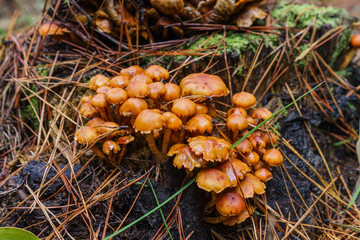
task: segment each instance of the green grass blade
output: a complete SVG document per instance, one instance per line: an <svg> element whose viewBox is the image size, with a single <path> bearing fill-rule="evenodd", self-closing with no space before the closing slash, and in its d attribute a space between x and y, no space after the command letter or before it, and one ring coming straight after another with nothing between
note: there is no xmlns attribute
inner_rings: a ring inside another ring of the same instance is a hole
<svg viewBox="0 0 360 240"><path fill-rule="evenodd" d="M129 228L137 223L150 215L154 212L156 211L169 202L183 191L188 188L191 184L195 182L196 178L195 177L192 179L185 185L170 197L162 203L141 217L124 227L118 231L112 234L105 238L103 239L106 240L107 240L115 236Z"/></svg>
<svg viewBox="0 0 360 240"><path fill-rule="evenodd" d="M360 229L358 228L347 225L335 223L333 221L332 224L340 226L346 228L350 229L356 232L359 232L360 234Z"/></svg>
<svg viewBox="0 0 360 240"><path fill-rule="evenodd" d="M172 234L171 233L169 229L165 218L163 212L161 208L159 208L160 213L165 226L169 235L172 240L173 240ZM152 184L149 178L148 181L149 183L155 198L157 205L159 205L159 202L156 194Z"/></svg>
<svg viewBox="0 0 360 240"><path fill-rule="evenodd" d="M273 118L289 107L291 106L298 101L323 84L325 82L322 82L298 98L294 101L289 104L275 113L274 114L251 130L244 136L237 141L231 146L231 150L235 148L238 144L248 137L250 134L254 132L260 127L271 120Z"/></svg>

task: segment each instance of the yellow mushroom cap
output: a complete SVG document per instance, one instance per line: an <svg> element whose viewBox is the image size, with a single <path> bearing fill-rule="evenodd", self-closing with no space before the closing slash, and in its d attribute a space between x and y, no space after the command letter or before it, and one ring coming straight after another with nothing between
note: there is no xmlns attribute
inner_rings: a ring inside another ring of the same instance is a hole
<svg viewBox="0 0 360 240"><path fill-rule="evenodd" d="M230 191L228 192L222 193L217 197L216 202L216 209L221 215L226 216L234 216L240 214L245 208L245 202L242 196L236 192L234 191Z"/></svg>
<svg viewBox="0 0 360 240"><path fill-rule="evenodd" d="M113 104L121 104L128 99L128 95L126 91L124 89L120 88L112 88L112 89L107 91L105 94L105 98L108 103Z"/></svg>
<svg viewBox="0 0 360 240"><path fill-rule="evenodd" d="M211 133L213 128L212 123L212 119L209 115L203 114L198 114L189 120L186 124L186 130L192 133L203 134L206 132Z"/></svg>
<svg viewBox="0 0 360 240"><path fill-rule="evenodd" d="M196 180L198 187L208 192L213 191L216 193L218 193L229 187L230 187L231 184L229 179L227 175L219 170L214 168L207 168L209 169L204 169L199 172L196 177Z"/></svg>
<svg viewBox="0 0 360 240"><path fill-rule="evenodd" d="M243 179L246 173L251 171L250 167L245 163L238 159L231 159L231 162L228 160L217 165L216 168L225 173L229 178L231 182L231 186L233 187L237 185L237 179Z"/></svg>
<svg viewBox="0 0 360 240"><path fill-rule="evenodd" d="M234 104L238 107L243 107L241 108L247 109L252 107L256 105L256 99L254 95L250 93L242 91L243 92L241 92L234 94L232 100Z"/></svg>
<svg viewBox="0 0 360 240"><path fill-rule="evenodd" d="M181 90L179 86L175 84L171 83L167 83L164 85L166 89L165 93L162 97L164 101L168 101L166 102L172 101L179 98L181 93Z"/></svg>
<svg viewBox="0 0 360 240"><path fill-rule="evenodd" d="M283 162L283 157L281 153L278 149L269 149L267 150L266 150L263 156L263 160L268 164L271 166L280 166Z"/></svg>
<svg viewBox="0 0 360 240"><path fill-rule="evenodd" d="M194 115L196 112L196 105L192 100L185 98L177 98L173 103L173 105L171 111L179 117L188 117Z"/></svg>
<svg viewBox="0 0 360 240"><path fill-rule="evenodd" d="M233 132L240 131L248 128L248 123L247 119L243 115L237 114L233 114L229 116L228 116L226 120L226 124L228 129L229 130Z"/></svg>
<svg viewBox="0 0 360 240"><path fill-rule="evenodd" d="M91 105L94 107L102 108L106 107L107 103L105 98L105 94L100 93L100 94L95 95L90 101Z"/></svg>
<svg viewBox="0 0 360 240"><path fill-rule="evenodd" d="M134 66L131 66L127 68L121 70L120 73L121 76L125 76L129 78L130 79L134 76L138 74L141 74L143 71L144 70L140 67L136 65L132 65Z"/></svg>
<svg viewBox="0 0 360 240"><path fill-rule="evenodd" d="M147 109L142 111L141 111L139 115L136 118L134 124L134 128L136 132L140 131L142 133L148 134L148 133L160 131L165 123L165 119L162 115L159 110L155 109Z"/></svg>
<svg viewBox="0 0 360 240"><path fill-rule="evenodd" d="M95 90L95 91L100 87L107 86L109 84L110 80L110 79L103 75L99 74L97 74L91 78L89 82L89 86L91 90Z"/></svg>
<svg viewBox="0 0 360 240"><path fill-rule="evenodd" d="M150 89L149 95L148 97L152 99L157 99L165 94L166 90L165 85L161 82L153 82L155 83L151 83L148 85Z"/></svg>
<svg viewBox="0 0 360 240"><path fill-rule="evenodd" d="M203 167L207 163L199 156L195 155L187 144L175 144L170 148L168 154L166 155L171 156L176 155L173 161L173 165L179 169L183 167L191 171L195 168L198 168Z"/></svg>
<svg viewBox="0 0 360 240"><path fill-rule="evenodd" d="M80 108L80 114L85 117L92 117L99 112L99 109L96 108L92 106L90 102L85 102L87 103L82 104Z"/></svg>
<svg viewBox="0 0 360 240"><path fill-rule="evenodd" d="M112 80L109 82L109 86L113 88L126 88L128 86L129 82L129 78L126 76L116 76L110 79Z"/></svg>
<svg viewBox="0 0 360 240"><path fill-rule="evenodd" d="M254 175L259 178L262 182L266 182L272 179L273 177L272 173L266 168L260 168L258 169L254 172Z"/></svg>
<svg viewBox="0 0 360 240"><path fill-rule="evenodd" d="M153 82L151 78L148 76L142 73L140 74L138 74L134 76L133 77L131 80L132 81L138 81L143 82L149 84Z"/></svg>
<svg viewBox="0 0 360 240"><path fill-rule="evenodd" d="M159 82L163 80L167 80L169 77L169 72L164 68L160 66L156 65L151 65L153 66L149 66L148 68L144 70L144 74L148 76L154 81Z"/></svg>
<svg viewBox="0 0 360 240"><path fill-rule="evenodd" d="M237 192L245 198L253 198L255 193L259 195L265 193L265 189L266 187L264 183L260 181L260 179L250 173L247 173L244 178L240 182L240 188L239 185L236 189Z"/></svg>
<svg viewBox="0 0 360 240"><path fill-rule="evenodd" d="M120 147L116 142L111 140L108 140L104 142L102 149L105 154L109 155L111 151L112 152L117 153L119 150L120 152Z"/></svg>
<svg viewBox="0 0 360 240"><path fill-rule="evenodd" d="M94 142L94 141L98 136L97 130L94 128L89 126L85 126L78 129L75 134L75 141L79 142L81 144L90 144Z"/></svg>
<svg viewBox="0 0 360 240"><path fill-rule="evenodd" d="M216 137L210 136L195 136L197 137L189 138L189 145L194 153L197 155L202 155L204 160L213 162L216 161L225 161L229 156L229 152L231 147L231 143L230 143L224 139Z"/></svg>
<svg viewBox="0 0 360 240"><path fill-rule="evenodd" d="M221 78L215 75L211 75L202 73L194 73L196 74L191 74L182 79L180 86L182 90L182 96L195 95L199 95L213 97L220 97L228 95L229 91Z"/></svg>
<svg viewBox="0 0 360 240"><path fill-rule="evenodd" d="M272 116L272 114L268 109L264 108L261 108L254 110L251 115L252 118L256 119L265 120Z"/></svg>
<svg viewBox="0 0 360 240"><path fill-rule="evenodd" d="M182 121L174 114L170 112L166 112L162 114L164 116L165 120L165 126L171 130L175 131L179 129L182 125Z"/></svg>
<svg viewBox="0 0 360 240"><path fill-rule="evenodd" d="M150 91L150 89L147 83L139 81L130 81L129 85L127 86L126 91L127 92L129 97L132 98L144 98L149 95Z"/></svg>
<svg viewBox="0 0 360 240"><path fill-rule="evenodd" d="M147 109L148 107L148 106L145 100L138 98L129 98L120 106L119 111L121 115L128 117L132 115L136 116L143 110Z"/></svg>

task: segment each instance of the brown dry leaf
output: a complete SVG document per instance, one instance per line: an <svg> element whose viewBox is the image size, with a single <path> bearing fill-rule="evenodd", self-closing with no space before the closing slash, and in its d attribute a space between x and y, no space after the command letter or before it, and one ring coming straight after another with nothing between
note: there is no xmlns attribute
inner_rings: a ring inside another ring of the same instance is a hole
<svg viewBox="0 0 360 240"><path fill-rule="evenodd" d="M265 12L257 6L255 5L249 5L251 6L247 6L244 8L235 16L233 21L231 22L233 23L237 23L235 24L239 27L249 27L253 24L256 19L264 19L267 15L267 13Z"/></svg>

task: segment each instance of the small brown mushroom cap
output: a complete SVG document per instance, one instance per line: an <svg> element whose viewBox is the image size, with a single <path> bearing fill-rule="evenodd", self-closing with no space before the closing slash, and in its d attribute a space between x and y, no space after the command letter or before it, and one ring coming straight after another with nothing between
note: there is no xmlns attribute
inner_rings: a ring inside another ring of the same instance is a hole
<svg viewBox="0 0 360 240"><path fill-rule="evenodd" d="M204 134L206 132L211 133L213 128L212 123L212 119L209 115L205 114L198 114L189 120L186 124L186 130L192 133L200 134Z"/></svg>
<svg viewBox="0 0 360 240"><path fill-rule="evenodd" d="M266 168L261 168L257 170L254 173L255 176L259 178L262 182L266 182L272 179L273 177L272 173Z"/></svg>
<svg viewBox="0 0 360 240"><path fill-rule="evenodd" d="M98 127L98 132L101 134L107 134L111 132L112 133L108 136L112 137L120 135L123 132L120 130L118 130L119 126L117 123L113 122L103 122L99 128Z"/></svg>
<svg viewBox="0 0 360 240"><path fill-rule="evenodd" d="M96 117L94 118L87 123L87 126L89 126L97 129L98 127L102 126L103 122L104 123L106 122L102 119L98 117Z"/></svg>
<svg viewBox="0 0 360 240"><path fill-rule="evenodd" d="M94 142L94 141L98 136L97 130L94 128L89 126L85 126L78 129L75 134L75 141L79 142L81 144L90 144Z"/></svg>
<svg viewBox="0 0 360 240"><path fill-rule="evenodd" d="M265 120L272 116L272 114L268 109L264 108L259 108L255 110L254 110L251 115L252 118L256 119Z"/></svg>
<svg viewBox="0 0 360 240"><path fill-rule="evenodd" d="M39 31L40 35L43 36L50 35L48 36L57 35L63 35L67 32L69 32L70 31L66 28L60 27L58 24L54 23L44 23L40 26Z"/></svg>
<svg viewBox="0 0 360 240"><path fill-rule="evenodd" d="M153 66L149 66L146 70L145 68L144 74L150 77L153 81L158 82L162 81L163 80L167 80L169 77L169 72L164 68L160 66L156 65L151 65Z"/></svg>
<svg viewBox="0 0 360 240"><path fill-rule="evenodd" d="M187 144L174 144L169 150L167 154L168 156L172 156L176 155L173 160L173 164L176 168L181 169L182 167L187 169L192 172L194 168L198 168L203 167L207 164L206 163L200 156L195 155Z"/></svg>
<svg viewBox="0 0 360 240"><path fill-rule="evenodd" d="M92 117L96 115L99 111L98 109L92 106L90 102L88 102L83 104L82 104L80 108L80 114L85 117Z"/></svg>
<svg viewBox="0 0 360 240"><path fill-rule="evenodd" d="M89 84L90 89L96 91L98 88L109 85L110 79L105 76L101 74L97 74L90 79Z"/></svg>
<svg viewBox="0 0 360 240"><path fill-rule="evenodd" d="M350 43L352 47L360 47L360 34L356 34L352 36L350 40Z"/></svg>
<svg viewBox="0 0 360 240"><path fill-rule="evenodd" d="M229 179L227 175L219 170L218 170L214 168L207 168L209 169L204 169L199 172L196 177L196 180L198 187L208 192L213 191L216 193L218 193L229 187L230 187L231 184Z"/></svg>
<svg viewBox="0 0 360 240"><path fill-rule="evenodd" d="M224 161L228 159L231 146L229 142L224 139L216 137L210 136L195 136L197 137L189 138L189 145L194 153L197 155L202 155L204 160L213 162L216 161Z"/></svg>
<svg viewBox="0 0 360 240"><path fill-rule="evenodd" d="M138 74L134 76L133 77L131 80L132 81L138 81L143 82L148 84L153 82L151 78L148 76L142 73L143 74Z"/></svg>
<svg viewBox="0 0 360 240"><path fill-rule="evenodd" d="M227 117L234 114L239 114L245 116L243 117L247 117L248 115L245 109L241 107L235 107L237 108L232 108L228 110L226 115Z"/></svg>
<svg viewBox="0 0 360 240"><path fill-rule="evenodd" d="M122 136L118 138L117 137L116 143L118 144L125 145L123 144L128 144L136 139L131 135L125 135L127 136Z"/></svg>
<svg viewBox="0 0 360 240"><path fill-rule="evenodd" d="M147 83L139 81L130 81L129 85L127 86L126 91L129 97L132 98L144 98L149 95L150 91L150 89Z"/></svg>
<svg viewBox="0 0 360 240"><path fill-rule="evenodd" d="M84 104L85 103L90 102L90 100L94 97L92 96L83 96L80 101L80 104Z"/></svg>
<svg viewBox="0 0 360 240"><path fill-rule="evenodd" d="M248 123L247 118L240 114L233 114L229 116L228 116L226 120L226 125L228 129L229 130L233 132L240 131L248 128Z"/></svg>
<svg viewBox="0 0 360 240"><path fill-rule="evenodd" d="M239 214L235 216L228 218L224 221L223 222L224 225L233 226L236 224L242 223L243 222L253 213L255 209L251 205L247 205L245 210L243 211Z"/></svg>
<svg viewBox="0 0 360 240"><path fill-rule="evenodd" d="M162 97L164 101L168 101L166 102L172 101L179 98L181 93L181 89L178 85L171 83L167 83L164 85L166 89L165 93Z"/></svg>
<svg viewBox="0 0 360 240"><path fill-rule="evenodd" d="M235 148L239 153L246 154L250 153L253 149L253 147L249 140L247 139L245 139L239 143Z"/></svg>
<svg viewBox="0 0 360 240"><path fill-rule="evenodd" d="M148 134L148 133L160 131L165 123L165 119L162 115L159 110L155 109L147 109L142 111L141 111L139 115L137 116L135 120L134 125L135 132L139 131L144 134Z"/></svg>
<svg viewBox="0 0 360 240"><path fill-rule="evenodd" d="M157 9L157 10L166 15L179 15L184 7L184 3L183 0L150 0L151 5Z"/></svg>
<svg viewBox="0 0 360 240"><path fill-rule="evenodd" d="M143 110L147 109L148 107L148 106L145 100L137 98L129 98L123 103L119 109L120 114L124 116L128 117L132 115L136 116Z"/></svg>
<svg viewBox="0 0 360 240"><path fill-rule="evenodd" d="M101 94L96 94L90 101L90 102L93 107L103 108L107 106L107 103L105 98L105 94L99 93Z"/></svg>
<svg viewBox="0 0 360 240"><path fill-rule="evenodd" d="M256 164L252 166L253 170L255 171L261 168L267 168L268 166L264 161L260 160L259 160L257 164L256 162Z"/></svg>
<svg viewBox="0 0 360 240"><path fill-rule="evenodd" d="M164 116L165 120L165 126L171 130L175 131L181 128L182 124L181 118L180 120L175 114L174 114L170 112L166 112L162 114Z"/></svg>
<svg viewBox="0 0 360 240"><path fill-rule="evenodd" d="M249 124L255 125L256 121L255 123L255 119L250 116L247 116L246 118Z"/></svg>
<svg viewBox="0 0 360 240"><path fill-rule="evenodd" d="M161 82L153 82L155 83L151 83L147 86L149 86L150 90L148 97L152 99L157 99L164 95L166 91L166 89L163 83Z"/></svg>
<svg viewBox="0 0 360 240"><path fill-rule="evenodd" d="M259 195L265 193L265 189L266 187L264 183L260 181L260 179L250 173L247 173L244 178L240 182L240 188L239 185L236 189L236 190L239 194L245 198L253 198L255 193Z"/></svg>
<svg viewBox="0 0 360 240"><path fill-rule="evenodd" d="M253 147L254 150L261 154L264 152L262 150L265 149L266 145L266 143L262 136L258 136L250 135L249 138L249 140ZM259 152L260 149L261 151Z"/></svg>
<svg viewBox="0 0 360 240"><path fill-rule="evenodd" d="M104 142L102 149L105 154L109 155L111 151L112 152L117 153L119 150L120 152L120 147L116 142L111 140L108 140Z"/></svg>
<svg viewBox="0 0 360 240"><path fill-rule="evenodd" d="M270 132L265 132L261 134L262 137L265 142L266 142L267 146L270 146L277 143L278 139L278 138L274 133Z"/></svg>
<svg viewBox="0 0 360 240"><path fill-rule="evenodd" d="M126 76L116 76L110 79L112 80L110 81L108 86L112 87L113 88L123 88L123 89L127 87L129 83L129 78Z"/></svg>
<svg viewBox="0 0 360 240"><path fill-rule="evenodd" d="M250 165L255 165L259 162L260 158L259 154L257 152L253 151L252 151L249 153L245 154L245 161Z"/></svg>
<svg viewBox="0 0 360 240"><path fill-rule="evenodd" d="M283 157L281 153L278 149L269 149L267 150L266 150L263 156L263 160L268 164L271 166L280 166L283 162Z"/></svg>
<svg viewBox="0 0 360 240"><path fill-rule="evenodd" d="M221 78L215 75L211 75L202 73L194 73L196 74L191 74L187 76L181 80L180 87L182 90L182 96L195 95L199 95L213 97L220 97L228 95L229 91Z"/></svg>
<svg viewBox="0 0 360 240"><path fill-rule="evenodd" d="M120 73L121 76L125 76L129 78L130 79L134 76L138 74L141 74L143 71L144 70L140 67L136 65L132 65L134 66L131 66L127 68L121 70Z"/></svg>
<svg viewBox="0 0 360 240"><path fill-rule="evenodd" d="M124 102L128 99L128 95L126 91L124 89L120 88L111 88L113 89L109 90L105 93L105 97L106 101L110 104L121 104Z"/></svg>
<svg viewBox="0 0 360 240"><path fill-rule="evenodd" d="M251 171L250 167L245 163L238 159L231 159L231 162L228 160L216 166L216 168L225 173L229 178L231 182L231 186L233 187L237 185L237 178L242 179L243 179L246 173Z"/></svg>
<svg viewBox="0 0 360 240"><path fill-rule="evenodd" d="M171 111L179 117L188 117L194 115L196 112L196 105L192 100L185 98L177 98L173 103L173 105Z"/></svg>
<svg viewBox="0 0 360 240"><path fill-rule="evenodd" d="M233 95L232 101L237 107L241 107L245 109L251 108L252 107L256 105L256 99L254 95L250 93L242 91L242 92L237 93Z"/></svg>
<svg viewBox="0 0 360 240"><path fill-rule="evenodd" d="M111 89L113 89L111 87L107 86L101 86L103 87L99 87L96 91L97 94L106 94L106 92L110 90Z"/></svg>
<svg viewBox="0 0 360 240"><path fill-rule="evenodd" d="M242 196L236 192L234 191L230 191L228 192L222 193L217 197L216 202L216 209L221 215L226 216L234 216L240 214L245 208L245 202Z"/></svg>
<svg viewBox="0 0 360 240"><path fill-rule="evenodd" d="M196 113L199 114L207 114L209 111L208 107L204 104L202 103L195 103L196 105Z"/></svg>

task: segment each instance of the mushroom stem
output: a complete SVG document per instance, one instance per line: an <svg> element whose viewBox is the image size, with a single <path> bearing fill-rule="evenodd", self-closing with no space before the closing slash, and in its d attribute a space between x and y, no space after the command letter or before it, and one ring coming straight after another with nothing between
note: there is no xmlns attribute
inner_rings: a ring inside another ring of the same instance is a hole
<svg viewBox="0 0 360 240"><path fill-rule="evenodd" d="M115 155L113 151L110 151L108 155L108 156L110 163L111 164L115 166L118 166L117 161L116 163Z"/></svg>
<svg viewBox="0 0 360 240"><path fill-rule="evenodd" d="M126 144L123 144L118 158L118 165L120 166L121 161L124 155L125 155L126 149Z"/></svg>
<svg viewBox="0 0 360 240"><path fill-rule="evenodd" d="M156 105L154 99L150 98L148 100L148 108L151 109L156 107Z"/></svg>
<svg viewBox="0 0 360 240"><path fill-rule="evenodd" d="M99 108L100 114L102 119L106 121L108 121L108 118L105 108Z"/></svg>
<svg viewBox="0 0 360 240"><path fill-rule="evenodd" d="M212 198L211 199L205 206L204 209L205 214L208 214L213 211L211 209L215 206L216 202L216 198L217 196L215 192L213 191L211 191Z"/></svg>
<svg viewBox="0 0 360 240"><path fill-rule="evenodd" d="M148 145L150 149L155 156L158 161L159 159L161 163L165 162L165 160L162 155L160 151L158 149L155 143L155 140L153 135L151 134L144 134L146 135L146 139L148 143Z"/></svg>
<svg viewBox="0 0 360 240"><path fill-rule="evenodd" d="M185 130L184 125L185 127L187 119L186 117L182 117L181 119L182 123L182 129L181 127L179 138L178 143L183 143L185 136Z"/></svg>
<svg viewBox="0 0 360 240"><path fill-rule="evenodd" d="M233 142L236 142L238 139L238 132L240 131L236 130L233 132Z"/></svg>
<svg viewBox="0 0 360 240"><path fill-rule="evenodd" d="M107 106L106 104L106 109L108 120L109 121L114 122L113 114L113 110L109 104Z"/></svg>
<svg viewBox="0 0 360 240"><path fill-rule="evenodd" d="M156 146L154 138L154 137L151 133L149 134L144 134L146 135L146 139L148 143L148 145L151 151L155 156L156 160L156 173L155 180L157 181L160 174L160 163L164 163L166 161L161 153Z"/></svg>
<svg viewBox="0 0 360 240"><path fill-rule="evenodd" d="M170 129L166 127L164 131L163 141L162 146L162 153L165 159L166 158L167 160L167 153L170 141L171 135L171 131Z"/></svg>
<svg viewBox="0 0 360 240"><path fill-rule="evenodd" d="M91 147L91 149L99 158L106 159L106 156L101 152L103 151L99 151L101 150L95 145Z"/></svg>

